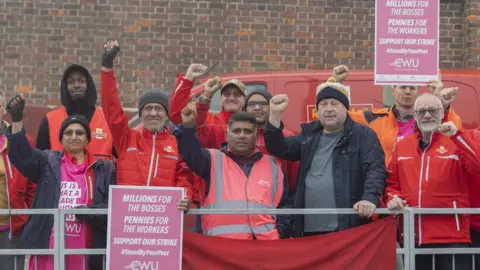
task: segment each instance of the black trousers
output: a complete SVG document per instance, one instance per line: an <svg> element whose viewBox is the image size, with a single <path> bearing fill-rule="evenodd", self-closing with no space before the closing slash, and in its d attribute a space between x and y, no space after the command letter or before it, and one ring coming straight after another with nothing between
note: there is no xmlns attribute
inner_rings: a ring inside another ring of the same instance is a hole
<svg viewBox="0 0 480 270"><path fill-rule="evenodd" d="M455 257L455 270L472 270L472 260L471 255L467 254L460 254L452 255L448 254L442 255L437 254L435 257L435 268L433 268L433 255L416 255L415 262L416 269L423 270L453 270L453 257ZM470 247L470 244L460 243L453 243L449 244L426 244L418 248L463 248Z"/></svg>
<svg viewBox="0 0 480 270"><path fill-rule="evenodd" d="M471 238L472 244L471 246L475 248L480 248L480 231L471 230ZM480 254L476 254L475 257L475 270L480 270Z"/></svg>

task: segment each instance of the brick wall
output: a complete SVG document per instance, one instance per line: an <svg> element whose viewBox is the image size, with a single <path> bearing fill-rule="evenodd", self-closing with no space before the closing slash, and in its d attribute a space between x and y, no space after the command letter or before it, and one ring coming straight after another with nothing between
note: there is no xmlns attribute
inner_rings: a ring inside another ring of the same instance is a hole
<svg viewBox="0 0 480 270"><path fill-rule="evenodd" d="M136 107L136 98L142 89L155 87L170 90L175 80L175 74L180 71L184 72L191 62L210 64L221 60L213 72L304 69L330 69L337 64L346 64L355 69L373 68L374 0L215 0L207 1L187 0L65 0L37 1L1 0L0 5L0 79L2 87L10 93L16 90L30 94L29 102L37 104L58 104L60 78L64 67L70 62L78 62L87 66L98 80L101 46L107 39L116 39L121 43L122 51L117 69L121 92L121 100L125 106ZM480 68L480 13L479 0L441 0L441 68Z"/></svg>

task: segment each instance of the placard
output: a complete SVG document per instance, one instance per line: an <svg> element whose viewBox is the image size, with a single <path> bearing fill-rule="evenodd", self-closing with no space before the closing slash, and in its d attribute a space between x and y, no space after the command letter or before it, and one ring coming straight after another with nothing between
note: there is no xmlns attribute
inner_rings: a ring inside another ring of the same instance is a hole
<svg viewBox="0 0 480 270"><path fill-rule="evenodd" d="M168 187L115 186L111 184L109 194L107 249L107 269L153 270L164 269L172 270L181 269L182 256L183 212L178 209L177 202L185 197L184 188Z"/></svg>
<svg viewBox="0 0 480 270"><path fill-rule="evenodd" d="M376 0L375 51L375 67L374 84L379 85L395 84L402 85L423 85L429 81L438 79L439 61L439 0Z"/></svg>

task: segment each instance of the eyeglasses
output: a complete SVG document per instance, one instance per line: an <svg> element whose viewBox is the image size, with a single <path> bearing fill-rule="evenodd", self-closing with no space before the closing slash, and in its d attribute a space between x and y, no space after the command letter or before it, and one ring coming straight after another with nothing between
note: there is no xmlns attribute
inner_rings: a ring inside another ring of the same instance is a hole
<svg viewBox="0 0 480 270"><path fill-rule="evenodd" d="M233 91L225 91L221 94L225 97L228 98L232 96L235 98L238 98L244 96L240 90L237 90Z"/></svg>
<svg viewBox="0 0 480 270"><path fill-rule="evenodd" d="M247 103L247 107L251 108L255 108L257 105L261 108L266 108L268 106L268 102L266 101L250 101Z"/></svg>
<svg viewBox="0 0 480 270"><path fill-rule="evenodd" d="M74 133L79 137L84 135L87 133L83 130L66 130L64 133L64 135L68 136L72 136Z"/></svg>
<svg viewBox="0 0 480 270"><path fill-rule="evenodd" d="M424 117L428 111L429 115L434 116L438 115L441 110L440 108L432 108L430 109L423 109L415 110L415 111L420 117Z"/></svg>

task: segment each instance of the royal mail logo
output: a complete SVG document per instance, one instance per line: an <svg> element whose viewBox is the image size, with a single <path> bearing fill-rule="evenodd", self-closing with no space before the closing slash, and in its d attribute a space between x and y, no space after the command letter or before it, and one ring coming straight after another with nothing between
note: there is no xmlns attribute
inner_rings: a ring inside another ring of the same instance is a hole
<svg viewBox="0 0 480 270"><path fill-rule="evenodd" d="M264 180L260 180L259 179L258 184L266 187L270 187L271 185L269 181Z"/></svg>
<svg viewBox="0 0 480 270"><path fill-rule="evenodd" d="M101 128L97 128L96 127L95 132L92 133L92 136L97 139L103 139L107 138L107 134L103 132L103 129Z"/></svg>
<svg viewBox="0 0 480 270"><path fill-rule="evenodd" d="M158 270L159 268L159 262L157 261L132 261L130 264L123 267L124 269L137 270Z"/></svg>
<svg viewBox="0 0 480 270"><path fill-rule="evenodd" d="M441 146L437 149L435 150L441 154L443 154L447 152L448 150L443 146Z"/></svg>
<svg viewBox="0 0 480 270"><path fill-rule="evenodd" d="M170 146L166 146L165 148L164 146L164 151L170 153L174 152L173 148Z"/></svg>

